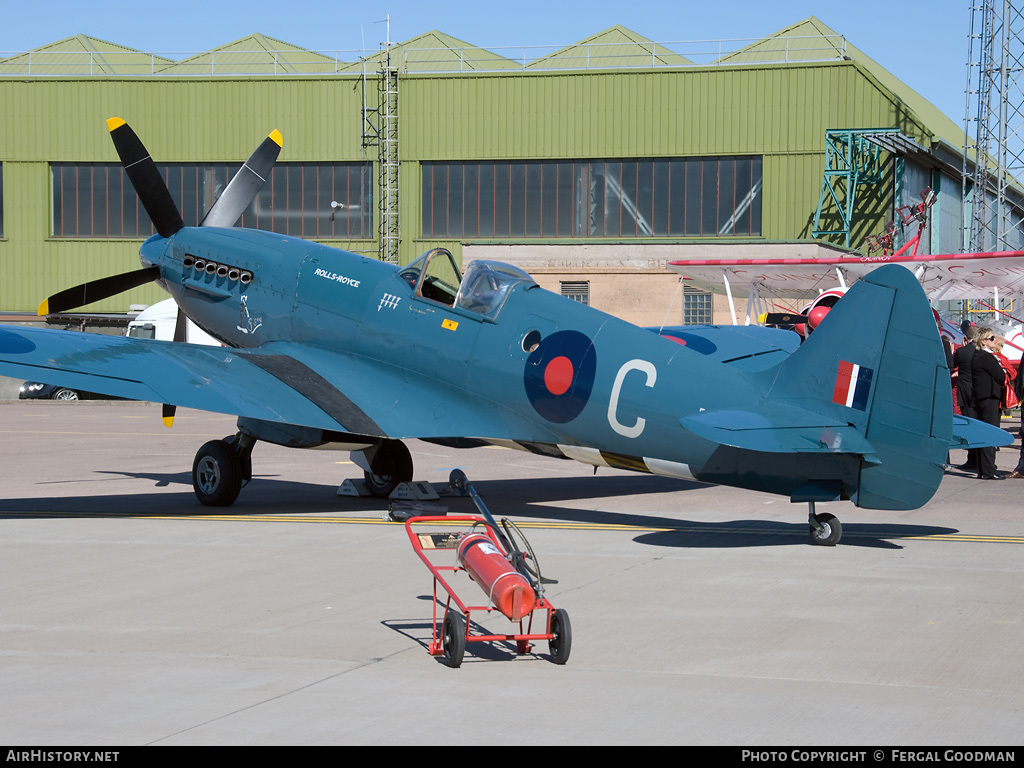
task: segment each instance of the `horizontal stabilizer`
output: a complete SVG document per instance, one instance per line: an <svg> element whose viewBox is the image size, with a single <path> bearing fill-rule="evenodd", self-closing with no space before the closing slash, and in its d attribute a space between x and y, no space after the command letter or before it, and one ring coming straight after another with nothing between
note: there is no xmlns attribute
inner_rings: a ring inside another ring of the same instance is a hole
<svg viewBox="0 0 1024 768"><path fill-rule="evenodd" d="M1014 440L1013 436L1001 428L974 419L959 415L953 415L953 431L949 447L959 449L971 449L987 447L1005 447L1013 444Z"/></svg>
<svg viewBox="0 0 1024 768"><path fill-rule="evenodd" d="M876 452L870 442L853 426L797 407L773 403L770 413L738 410L705 411L682 418L680 422L683 428L694 434L717 443L747 450L776 453L844 453L870 457Z"/></svg>

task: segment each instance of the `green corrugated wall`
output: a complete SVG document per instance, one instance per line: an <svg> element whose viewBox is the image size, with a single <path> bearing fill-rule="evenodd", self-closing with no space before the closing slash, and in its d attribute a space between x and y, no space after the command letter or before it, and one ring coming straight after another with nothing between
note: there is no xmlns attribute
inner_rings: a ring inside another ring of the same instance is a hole
<svg viewBox="0 0 1024 768"><path fill-rule="evenodd" d="M407 261L433 245L445 245L458 253L459 243L420 239L421 160L644 157L756 154L764 156L763 237L770 240L809 239L823 171L825 129L896 127L928 146L929 131L854 61L826 63L661 70L410 75L400 77L400 122L402 258ZM115 162L104 119L116 115L129 120L159 162L242 161L273 127L285 135L281 161L362 160L362 83L356 76L175 79L143 78L0 79L0 153L4 184L3 238L0 242L0 311L31 310L43 296L82 281L136 267L139 240L51 240L50 162ZM887 189L865 204L853 241L881 228L890 199ZM129 303L151 303L164 296L157 288L145 288L90 307L97 311L123 311ZM333 246L375 251L375 241L330 241ZM370 78L368 102L376 106L375 80Z"/></svg>

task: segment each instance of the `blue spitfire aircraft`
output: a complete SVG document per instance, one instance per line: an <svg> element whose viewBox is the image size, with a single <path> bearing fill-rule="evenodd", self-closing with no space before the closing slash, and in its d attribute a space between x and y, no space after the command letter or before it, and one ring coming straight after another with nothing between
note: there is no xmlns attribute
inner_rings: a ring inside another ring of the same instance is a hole
<svg viewBox="0 0 1024 768"><path fill-rule="evenodd" d="M414 472L404 440L416 438L450 446L504 445L550 456L774 493L810 505L809 530L813 543L834 545L842 534L838 518L814 511L814 503L845 499L867 509L914 509L928 502L940 483L948 449L1011 443L1007 432L952 414L949 372L926 296L912 273L900 266L882 267L859 281L806 343L790 332L756 327L680 327L651 332L541 289L522 269L496 262L476 261L463 274L449 252L436 248L403 268L273 232L231 228L266 178L282 145L275 131L249 159L198 227L186 227L148 153L126 122L113 118L107 124L123 165L158 232L141 247L143 269L75 287L43 301L39 313L60 312L154 280L171 294L183 312L225 347L15 327L0 328L0 373L128 398L164 403L168 423L176 405L237 415L238 434L200 447L193 464L194 491L203 505L230 506L252 474L252 447L260 440L293 447L339 444L353 450L371 491L384 496Z"/></svg>

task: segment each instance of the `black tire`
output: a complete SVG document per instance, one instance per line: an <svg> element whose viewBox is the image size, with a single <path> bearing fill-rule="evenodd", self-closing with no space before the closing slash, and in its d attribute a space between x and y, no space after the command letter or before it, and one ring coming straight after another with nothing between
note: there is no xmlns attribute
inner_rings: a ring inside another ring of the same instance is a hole
<svg viewBox="0 0 1024 768"><path fill-rule="evenodd" d="M572 635L571 626L567 612L563 609L556 609L551 617L551 627L550 631L553 636L548 642L551 659L555 664L563 665L568 661L571 650Z"/></svg>
<svg viewBox="0 0 1024 768"><path fill-rule="evenodd" d="M252 480L252 450L255 445L255 441L249 445L248 450L239 447L240 435L229 435L224 438L222 442L232 447L239 457L239 463L243 483L248 482Z"/></svg>
<svg viewBox="0 0 1024 768"><path fill-rule="evenodd" d="M76 401L80 399L79 393L73 389L63 388L59 388L53 392L51 399L65 401Z"/></svg>
<svg viewBox="0 0 1024 768"><path fill-rule="evenodd" d="M827 513L821 513L814 516L819 525L822 526L822 530L818 530L815 526L809 524L809 535L812 544L822 546L835 546L840 540L842 536L842 526L838 518L831 514Z"/></svg>
<svg viewBox="0 0 1024 768"><path fill-rule="evenodd" d="M413 472L413 464L410 452L402 442L395 440L387 440L378 447L371 464L371 471L364 473L364 480L367 488L374 496L386 498L391 494L400 483L412 481Z"/></svg>
<svg viewBox="0 0 1024 768"><path fill-rule="evenodd" d="M443 625L442 636L442 646L446 663L449 667L456 668L460 667L464 656L466 644L466 622L464 616L457 611L449 610L446 614Z"/></svg>
<svg viewBox="0 0 1024 768"><path fill-rule="evenodd" d="M193 485L196 496L203 505L221 507L231 506L237 498L242 485L242 472L240 460L234 448L223 441L217 440L208 442L199 449L194 460L192 472Z"/></svg>

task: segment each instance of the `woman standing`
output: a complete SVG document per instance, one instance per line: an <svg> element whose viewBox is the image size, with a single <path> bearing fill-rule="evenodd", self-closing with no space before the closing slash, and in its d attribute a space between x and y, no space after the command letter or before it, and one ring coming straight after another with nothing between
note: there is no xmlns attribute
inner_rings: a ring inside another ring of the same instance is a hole
<svg viewBox="0 0 1024 768"><path fill-rule="evenodd" d="M971 361L973 397L977 418L996 427L1000 426L1000 404L1006 375L995 353L996 343L994 334L991 328L983 327L978 329L975 339L976 351ZM978 450L978 479L1003 479L996 472L995 447L987 447Z"/></svg>

